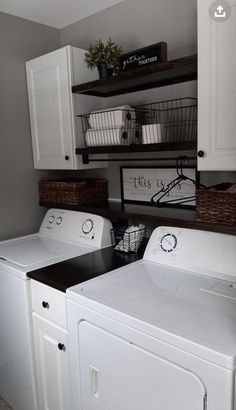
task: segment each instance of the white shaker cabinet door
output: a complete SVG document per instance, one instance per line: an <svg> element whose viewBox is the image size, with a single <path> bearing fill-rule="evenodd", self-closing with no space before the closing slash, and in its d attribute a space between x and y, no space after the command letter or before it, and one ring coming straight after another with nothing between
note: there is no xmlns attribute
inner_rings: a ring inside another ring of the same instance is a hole
<svg viewBox="0 0 236 410"><path fill-rule="evenodd" d="M70 64L71 52L70 47L65 47L30 61L26 63L29 102L32 140L33 149L34 167L40 169L74 169L75 153L74 135L75 131L73 105L73 96L71 92L71 81Z"/></svg>
<svg viewBox="0 0 236 410"><path fill-rule="evenodd" d="M35 344L35 353L37 378L39 401L39 410L71 410L70 399L68 375L68 363L67 340L67 331L33 313L34 338Z"/></svg>
<svg viewBox="0 0 236 410"><path fill-rule="evenodd" d="M198 80L199 115L198 140L198 170L236 170L236 74L236 49L235 45L236 31L236 0L228 0L227 2L231 9L231 17L226 21L220 20L216 21L210 16L209 9L212 4L212 0L198 0L198 57L199 61ZM223 4L225 13L229 14L229 9Z"/></svg>

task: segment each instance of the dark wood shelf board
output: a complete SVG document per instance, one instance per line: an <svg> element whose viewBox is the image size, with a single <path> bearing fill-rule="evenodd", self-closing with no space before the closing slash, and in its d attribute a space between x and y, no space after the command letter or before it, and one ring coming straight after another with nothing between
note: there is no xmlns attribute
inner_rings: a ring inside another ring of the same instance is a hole
<svg viewBox="0 0 236 410"><path fill-rule="evenodd" d="M101 146L97 147L77 148L76 150L76 154L84 155L95 154L112 154L121 153L148 152L179 151L196 150L197 146L195 142L174 142L170 143L146 144L135 145L123 146Z"/></svg>
<svg viewBox="0 0 236 410"><path fill-rule="evenodd" d="M197 55L192 55L186 57L159 64L152 64L133 70L122 73L114 77L109 78L76 85L72 87L72 92L75 93L90 95L101 97L109 97L143 90L158 87L189 81L197 79Z"/></svg>
<svg viewBox="0 0 236 410"><path fill-rule="evenodd" d="M201 222L196 220L196 214L195 210L190 210L171 208L159 208L152 206L147 206L131 204L126 204L122 205L122 203L114 201L104 201L90 204L74 205L62 205L51 203L40 202L40 205L49 208L56 208L67 209L90 213L97 214L113 220L120 218L125 219L129 218L132 219L143 219L151 222L157 226L164 225L203 230L236 235L236 226L231 225L217 224Z"/></svg>

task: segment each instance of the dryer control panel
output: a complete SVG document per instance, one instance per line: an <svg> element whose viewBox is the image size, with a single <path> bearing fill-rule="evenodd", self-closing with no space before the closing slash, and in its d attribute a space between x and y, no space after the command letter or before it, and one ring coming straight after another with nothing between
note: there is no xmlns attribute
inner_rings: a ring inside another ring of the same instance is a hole
<svg viewBox="0 0 236 410"><path fill-rule="evenodd" d="M93 245L97 247L103 247L111 245L110 231L112 227L111 222L107 219L97 215L81 212L57 209L50 209L46 214L40 228L40 234L58 239L71 241L83 245Z"/></svg>
<svg viewBox="0 0 236 410"><path fill-rule="evenodd" d="M232 280L236 280L236 236L227 235L223 234L204 231L172 227L158 227L153 232L149 241L144 255L144 259L154 262L194 272L208 276L217 277L224 279L230 275Z"/></svg>

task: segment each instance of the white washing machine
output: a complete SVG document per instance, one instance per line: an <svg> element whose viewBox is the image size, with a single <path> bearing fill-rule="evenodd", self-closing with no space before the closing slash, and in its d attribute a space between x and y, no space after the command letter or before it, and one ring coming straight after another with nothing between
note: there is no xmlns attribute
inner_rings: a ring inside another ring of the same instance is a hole
<svg viewBox="0 0 236 410"><path fill-rule="evenodd" d="M153 232L146 249L143 259L99 277L70 288L67 293L67 303L69 327L70 365L73 392L73 410L204 410L236 410L235 395L236 340L236 237L228 235L179 228L159 227Z"/></svg>
<svg viewBox="0 0 236 410"><path fill-rule="evenodd" d="M94 251L111 244L110 235L111 223L106 219L96 215L72 211L51 209L47 213L42 222L39 233L0 242L0 301L1 305L0 314L0 395L16 410L37 410L37 400L35 376L35 367L33 351L31 309L30 281L27 276L27 272Z"/></svg>

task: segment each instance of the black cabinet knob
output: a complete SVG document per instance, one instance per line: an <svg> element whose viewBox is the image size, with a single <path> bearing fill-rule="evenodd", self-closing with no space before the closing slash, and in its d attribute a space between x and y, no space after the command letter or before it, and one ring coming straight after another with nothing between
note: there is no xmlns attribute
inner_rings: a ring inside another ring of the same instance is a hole
<svg viewBox="0 0 236 410"><path fill-rule="evenodd" d="M62 351L63 349L65 352L66 348L65 350L65 345L61 343L58 343L58 349Z"/></svg>
<svg viewBox="0 0 236 410"><path fill-rule="evenodd" d="M199 158L203 158L205 154L204 151L200 150L198 152L198 156Z"/></svg>
<svg viewBox="0 0 236 410"><path fill-rule="evenodd" d="M67 161L71 158L67 155L65 157L66 162Z"/></svg>
<svg viewBox="0 0 236 410"><path fill-rule="evenodd" d="M49 303L45 301L43 301L42 304L43 308L48 309L49 309Z"/></svg>

